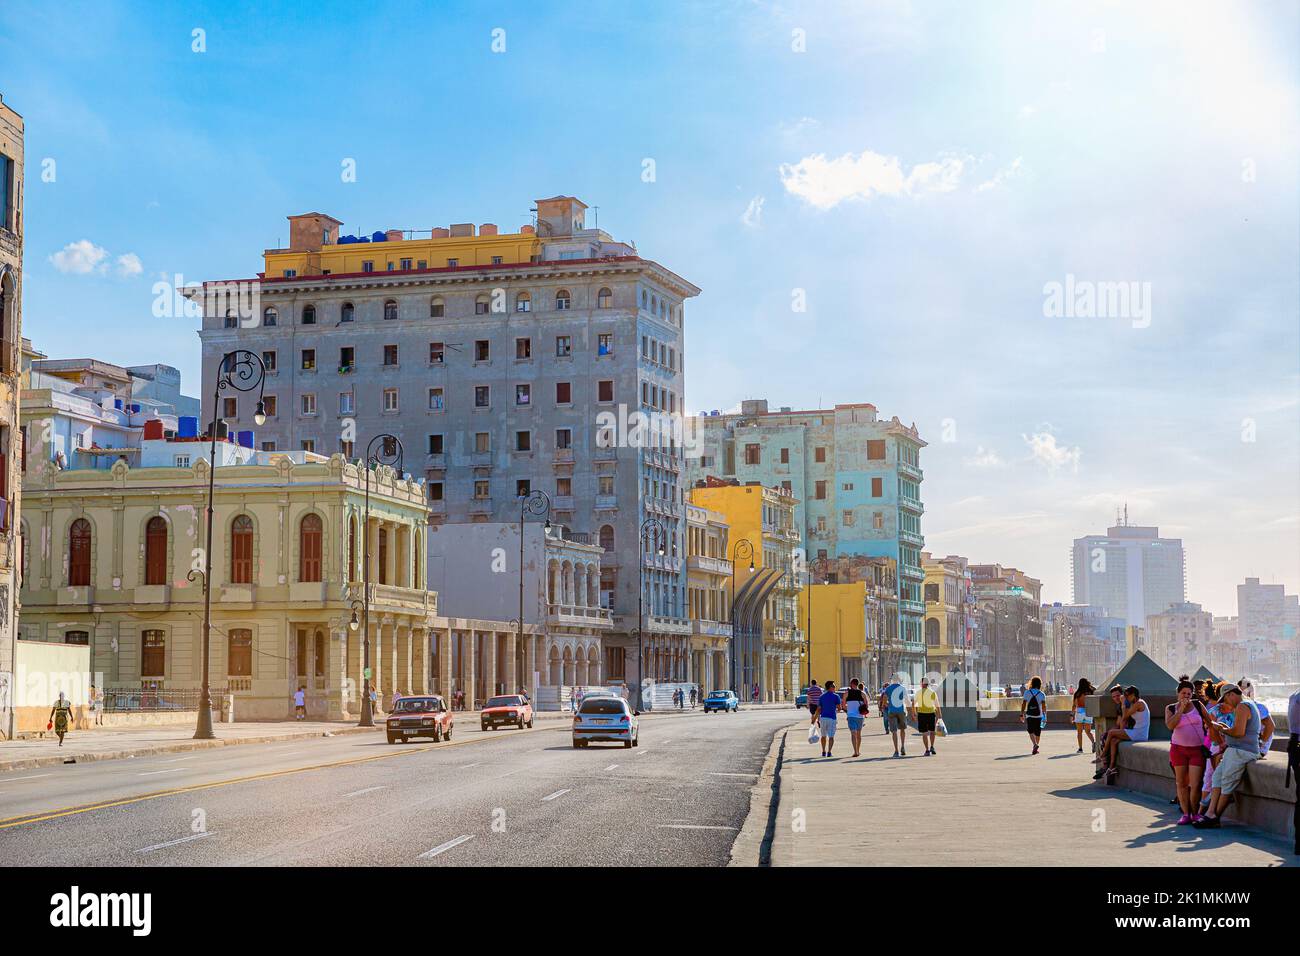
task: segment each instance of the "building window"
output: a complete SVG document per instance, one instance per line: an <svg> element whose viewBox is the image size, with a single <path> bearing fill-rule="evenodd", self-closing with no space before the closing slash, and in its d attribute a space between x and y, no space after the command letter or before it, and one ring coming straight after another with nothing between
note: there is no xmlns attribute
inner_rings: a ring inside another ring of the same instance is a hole
<svg viewBox="0 0 1300 956"><path fill-rule="evenodd" d="M262 360L265 367L268 372L274 372L277 368L277 352L274 350L266 350L261 353Z"/></svg>
<svg viewBox="0 0 1300 956"><path fill-rule="evenodd" d="M223 399L223 410L222 417L228 419L233 419L238 417L237 406L237 399L233 397L228 397Z"/></svg>
<svg viewBox="0 0 1300 956"><path fill-rule="evenodd" d="M615 492L614 479L612 475L600 475L598 478L598 494L604 496L612 496Z"/></svg>
<svg viewBox="0 0 1300 956"><path fill-rule="evenodd" d="M449 258L446 260L447 268L451 268L453 269L458 267L459 263L457 258Z"/></svg>
<svg viewBox="0 0 1300 956"><path fill-rule="evenodd" d="M428 437L428 454L433 455L439 455L444 453L444 436L441 434L430 434Z"/></svg>
<svg viewBox="0 0 1300 956"><path fill-rule="evenodd" d="M350 322L354 321L354 316L355 312L353 304L349 302L345 302L342 306L341 311L341 322Z"/></svg>
<svg viewBox="0 0 1300 956"><path fill-rule="evenodd" d="M475 407L482 408L486 408L490 406L490 386L475 386L474 393Z"/></svg>
<svg viewBox="0 0 1300 956"><path fill-rule="evenodd" d="M615 537L613 526L606 524L599 529L598 538L600 547L606 552L610 552L614 551Z"/></svg>
<svg viewBox="0 0 1300 956"><path fill-rule="evenodd" d="M528 292L521 292L516 296L515 309L516 312L529 312L531 309L531 298Z"/></svg>
<svg viewBox="0 0 1300 956"><path fill-rule="evenodd" d="M748 465L757 465L761 464L761 449L759 444L746 444L744 452L744 462Z"/></svg>
<svg viewBox="0 0 1300 956"><path fill-rule="evenodd" d="M612 380L602 380L598 382L598 402L609 403L614 402L614 384Z"/></svg>
<svg viewBox="0 0 1300 956"><path fill-rule="evenodd" d="M474 481L474 498L478 500L482 500L490 498L490 484L489 480L483 479L479 479Z"/></svg>
<svg viewBox="0 0 1300 956"><path fill-rule="evenodd" d="M229 630L228 660L227 677L246 677L251 678L253 674L253 663L252 630L244 628L233 628Z"/></svg>
<svg viewBox="0 0 1300 956"><path fill-rule="evenodd" d="M383 310L384 320L396 320L398 317L398 303L394 300L390 299L385 301Z"/></svg>
<svg viewBox="0 0 1300 956"><path fill-rule="evenodd" d="M854 525L854 512L851 510L844 510L842 513L842 524L847 527L850 527Z"/></svg>
<svg viewBox="0 0 1300 956"><path fill-rule="evenodd" d="M275 327L278 323L278 314L276 308L269 307L264 310L263 317L263 325L267 327Z"/></svg>
<svg viewBox="0 0 1300 956"><path fill-rule="evenodd" d="M72 630L64 632L63 639L63 643L70 645L89 646L89 631Z"/></svg>
<svg viewBox="0 0 1300 956"><path fill-rule="evenodd" d="M485 295L480 295L476 298L475 305L475 314L488 314L490 306L489 298Z"/></svg>
<svg viewBox="0 0 1300 956"><path fill-rule="evenodd" d="M91 560L92 532L90 522L83 518L78 518L72 524L69 531L69 587L85 587L91 584Z"/></svg>
<svg viewBox="0 0 1300 956"><path fill-rule="evenodd" d="M443 389L438 387L428 389L428 406L430 410L440 411L443 410Z"/></svg>
<svg viewBox="0 0 1300 956"><path fill-rule="evenodd" d="M320 582L322 578L322 520L317 514L306 514L300 522L300 565L299 576L301 582Z"/></svg>
<svg viewBox="0 0 1300 956"><path fill-rule="evenodd" d="M475 345L475 362L486 362L490 361L490 340L476 340Z"/></svg>
<svg viewBox="0 0 1300 956"><path fill-rule="evenodd" d="M430 318L439 318L444 317L445 311L445 306L443 300L439 298L436 298L431 301L430 308Z"/></svg>
<svg viewBox="0 0 1300 956"><path fill-rule="evenodd" d="M490 433L486 432L477 432L475 435L475 452L481 454L490 452Z"/></svg>
<svg viewBox="0 0 1300 956"><path fill-rule="evenodd" d="M398 388L386 388L383 392L383 411L388 412L397 412L399 408Z"/></svg>
<svg viewBox="0 0 1300 956"><path fill-rule="evenodd" d="M531 450L531 433L526 430L521 430L516 432L516 443L515 450L519 452L526 452Z"/></svg>
<svg viewBox="0 0 1300 956"><path fill-rule="evenodd" d="M873 477L871 480L871 493L873 498L880 498L883 494L883 479L879 477Z"/></svg>
<svg viewBox="0 0 1300 956"><path fill-rule="evenodd" d="M886 456L884 440L868 440L867 445L867 456L868 460L885 460Z"/></svg>
<svg viewBox="0 0 1300 956"><path fill-rule="evenodd" d="M531 338L527 337L520 337L515 339L516 349L516 360L527 360L531 359Z"/></svg>
<svg viewBox="0 0 1300 956"><path fill-rule="evenodd" d="M558 428L555 433L555 447L558 449L568 449L572 447L572 431L568 428Z"/></svg>
<svg viewBox="0 0 1300 956"><path fill-rule="evenodd" d="M231 527L231 558L230 579L232 584L252 584L253 521L248 515L239 515L233 521Z"/></svg>
<svg viewBox="0 0 1300 956"><path fill-rule="evenodd" d="M556 336L556 341L555 353L557 357L569 357L572 353L572 341L570 336L563 335L561 336Z"/></svg>
<svg viewBox="0 0 1300 956"><path fill-rule="evenodd" d="M873 530L883 530L884 526L884 516L882 512L873 512Z"/></svg>
<svg viewBox="0 0 1300 956"><path fill-rule="evenodd" d="M531 394L531 386L528 384L520 384L516 386L516 406L525 406L530 404Z"/></svg>
<svg viewBox="0 0 1300 956"><path fill-rule="evenodd" d="M316 365L315 349L303 349L301 352L301 369L305 371L310 371L315 369Z"/></svg>
<svg viewBox="0 0 1300 956"><path fill-rule="evenodd" d="M141 677L148 678L165 678L165 633L161 630L143 630L141 637Z"/></svg>
<svg viewBox="0 0 1300 956"><path fill-rule="evenodd" d="M315 443L314 439L303 439L300 444L301 450L310 453L315 453Z"/></svg>
<svg viewBox="0 0 1300 956"><path fill-rule="evenodd" d="M598 355L604 356L613 354L613 335L610 333L601 333L597 335Z"/></svg>
<svg viewBox="0 0 1300 956"><path fill-rule="evenodd" d="M342 415L350 415L354 413L355 409L355 395L351 392L339 393L339 413Z"/></svg>
<svg viewBox="0 0 1300 956"><path fill-rule="evenodd" d="M569 310L571 305L571 296L568 290L563 289L556 292L555 307L557 311Z"/></svg>
<svg viewBox="0 0 1300 956"><path fill-rule="evenodd" d="M570 382L556 382L555 400L557 404L570 404L572 400L572 390Z"/></svg>
<svg viewBox="0 0 1300 956"><path fill-rule="evenodd" d="M398 365L398 347L396 344L384 345L383 354L383 362L384 366L392 367Z"/></svg>
<svg viewBox="0 0 1300 956"><path fill-rule="evenodd" d="M815 448L815 462L820 463L825 463L826 459L826 447L820 446Z"/></svg>
<svg viewBox="0 0 1300 956"><path fill-rule="evenodd" d="M400 258L400 268L405 271L411 269L414 261L410 258Z"/></svg>
<svg viewBox="0 0 1300 956"><path fill-rule="evenodd" d="M440 501L444 500L444 486L442 481L431 481L427 483L428 497L430 501Z"/></svg>
<svg viewBox="0 0 1300 956"><path fill-rule="evenodd" d="M444 344L441 342L432 342L429 346L429 364L443 364L444 360Z"/></svg>
<svg viewBox="0 0 1300 956"><path fill-rule="evenodd" d="M307 325L312 325L316 324L316 308L312 305L308 305L303 308L302 315L302 324Z"/></svg>
<svg viewBox="0 0 1300 956"><path fill-rule="evenodd" d="M823 479L815 482L815 498L818 500L825 500L826 498L827 483Z"/></svg>
<svg viewBox="0 0 1300 956"><path fill-rule="evenodd" d="M316 413L316 396L311 393L301 395L301 406L302 414L308 416L314 416Z"/></svg>
<svg viewBox="0 0 1300 956"><path fill-rule="evenodd" d="M372 273L374 270L374 264L373 260L363 260L362 265L362 269L363 273Z"/></svg>
<svg viewBox="0 0 1300 956"><path fill-rule="evenodd" d="M608 308L612 307L612 291L608 288L601 288L598 293L597 300L598 308Z"/></svg>
<svg viewBox="0 0 1300 956"><path fill-rule="evenodd" d="M572 479L567 477L561 477L556 479L556 495L563 497L571 496L572 492Z"/></svg>
<svg viewBox="0 0 1300 956"><path fill-rule="evenodd" d="M531 493L531 483L529 479L518 479L516 482L516 498L527 498Z"/></svg>
<svg viewBox="0 0 1300 956"><path fill-rule="evenodd" d="M154 516L146 523L145 562L145 585L165 585L167 581L167 538L168 532L166 520L160 516Z"/></svg>

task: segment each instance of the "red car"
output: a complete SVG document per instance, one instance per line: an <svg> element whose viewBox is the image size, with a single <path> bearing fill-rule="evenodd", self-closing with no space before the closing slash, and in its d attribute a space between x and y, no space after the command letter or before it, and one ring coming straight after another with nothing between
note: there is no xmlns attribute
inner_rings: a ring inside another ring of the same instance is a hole
<svg viewBox="0 0 1300 956"><path fill-rule="evenodd" d="M522 695L504 695L492 697L488 700L481 711L481 729L485 731L504 725L512 725L521 728L533 726L533 711L530 701Z"/></svg>
<svg viewBox="0 0 1300 956"><path fill-rule="evenodd" d="M453 727L452 713L440 696L428 695L404 697L397 700L387 719L387 739L389 744L407 740L413 737L431 737L434 742L451 739Z"/></svg>

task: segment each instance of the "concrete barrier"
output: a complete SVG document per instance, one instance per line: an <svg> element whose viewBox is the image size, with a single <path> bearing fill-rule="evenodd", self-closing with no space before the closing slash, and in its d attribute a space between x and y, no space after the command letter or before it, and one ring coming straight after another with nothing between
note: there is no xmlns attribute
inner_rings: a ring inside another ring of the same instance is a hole
<svg viewBox="0 0 1300 956"><path fill-rule="evenodd" d="M1284 787L1286 766L1285 756L1271 753L1269 757L1250 764L1246 771L1245 778L1226 814L1227 818L1294 839L1295 790ZM1124 744L1119 748L1117 786L1167 799L1175 794L1174 774L1169 762L1169 745L1157 742Z"/></svg>

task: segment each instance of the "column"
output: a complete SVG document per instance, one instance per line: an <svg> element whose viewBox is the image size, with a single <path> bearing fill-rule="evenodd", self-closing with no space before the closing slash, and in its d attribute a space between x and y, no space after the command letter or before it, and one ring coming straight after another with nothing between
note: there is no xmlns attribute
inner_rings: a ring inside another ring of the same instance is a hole
<svg viewBox="0 0 1300 956"><path fill-rule="evenodd" d="M439 691L450 708L454 689L452 663L452 637L450 629L443 629L431 631L432 639L438 641L439 651Z"/></svg>
<svg viewBox="0 0 1300 956"><path fill-rule="evenodd" d="M484 660L483 664L484 678L484 698L496 695L498 682L498 634L494 631L484 634Z"/></svg>
<svg viewBox="0 0 1300 956"><path fill-rule="evenodd" d="M340 628L330 631L326 650L327 658L325 669L327 693L327 719L349 719L352 715L348 698L348 628L345 623Z"/></svg>
<svg viewBox="0 0 1300 956"><path fill-rule="evenodd" d="M394 522L385 522L387 543L386 568L385 579L391 587L396 585L397 579L398 527Z"/></svg>
<svg viewBox="0 0 1300 956"><path fill-rule="evenodd" d="M395 638L396 666L394 688L403 693L412 693L411 633L409 627L395 624L393 629Z"/></svg>
<svg viewBox="0 0 1300 956"><path fill-rule="evenodd" d="M424 695L432 692L429 683L429 656L428 631L424 628L410 628L410 649L411 693Z"/></svg>
<svg viewBox="0 0 1300 956"><path fill-rule="evenodd" d="M475 698L477 693L476 670L476 633L472 630L461 634L462 650L462 664L465 706L471 710L475 709Z"/></svg>
<svg viewBox="0 0 1300 956"><path fill-rule="evenodd" d="M384 663L388 673L388 684L386 691L391 706L392 691L402 691L406 689L400 683L401 673L398 667L398 627L394 619L390 616L385 616L384 625L388 635L385 644L386 655Z"/></svg>
<svg viewBox="0 0 1300 956"><path fill-rule="evenodd" d="M523 683L517 672L518 658L517 632L511 631L506 635L505 644L505 660L506 664L504 677L506 692L516 692Z"/></svg>

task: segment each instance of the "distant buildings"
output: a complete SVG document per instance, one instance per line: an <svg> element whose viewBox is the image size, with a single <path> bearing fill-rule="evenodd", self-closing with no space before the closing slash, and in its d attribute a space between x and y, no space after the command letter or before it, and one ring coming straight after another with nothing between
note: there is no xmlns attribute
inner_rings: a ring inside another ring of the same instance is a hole
<svg viewBox="0 0 1300 956"><path fill-rule="evenodd" d="M1127 642L1131 629L1122 618L1108 616L1103 609L1085 605L1056 604L1042 606L1045 648L1053 663L1050 669L1051 679L1057 683L1076 686L1081 678L1088 678L1095 686L1118 669L1131 652Z"/></svg>
<svg viewBox="0 0 1300 956"><path fill-rule="evenodd" d="M730 531L725 515L688 502L686 506L687 610L691 623L689 680L700 685L704 692L730 686L731 625L730 620L730 586L733 579L733 563L727 556L730 552Z"/></svg>
<svg viewBox="0 0 1300 956"><path fill-rule="evenodd" d="M1180 539L1161 538L1157 527L1128 525L1126 516L1122 522L1108 529L1106 535L1090 535L1074 540L1072 555L1073 603L1101 608L1110 615L1123 618L1130 625L1145 626L1147 617L1185 600L1185 568L1183 547Z"/></svg>
<svg viewBox="0 0 1300 956"><path fill-rule="evenodd" d="M935 558L923 552L924 596L926 606L925 631L927 669L944 673L956 670L968 671L973 661L974 609L976 605L968 560L959 556Z"/></svg>
<svg viewBox="0 0 1300 956"><path fill-rule="evenodd" d="M1041 582L1016 569L994 564L970 564L971 584L977 611L977 668L990 675L990 682L1017 686L1031 676L1042 674L1044 660L1043 629L1040 616Z"/></svg>
<svg viewBox="0 0 1300 956"><path fill-rule="evenodd" d="M1147 636L1150 657L1172 675L1193 674L1203 664L1209 665L1214 637L1214 619L1211 612L1203 610L1199 603L1181 602L1147 618Z"/></svg>

